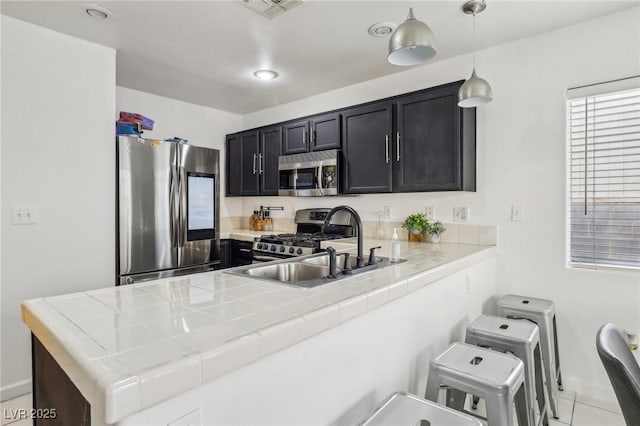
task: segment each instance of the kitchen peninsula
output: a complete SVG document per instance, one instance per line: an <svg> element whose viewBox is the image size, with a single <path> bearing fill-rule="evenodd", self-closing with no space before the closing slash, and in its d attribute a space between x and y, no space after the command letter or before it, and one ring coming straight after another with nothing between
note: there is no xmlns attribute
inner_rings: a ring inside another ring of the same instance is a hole
<svg viewBox="0 0 640 426"><path fill-rule="evenodd" d="M495 241L484 244L443 244L402 243L402 256L406 262L332 282L312 289L296 288L218 271L29 301L22 303L23 320L32 331L36 358L50 354L90 407L90 419L86 414L83 421L90 425L191 424L352 424L363 418L392 391L423 393L429 359L450 342L462 339L465 326L482 312L490 312L498 292L495 283ZM34 369L36 407L45 407L46 381L38 379L38 368ZM325 242L341 250L354 250L354 240ZM386 243L375 239L365 239L365 249ZM230 238L248 238L245 232L229 233Z"/></svg>

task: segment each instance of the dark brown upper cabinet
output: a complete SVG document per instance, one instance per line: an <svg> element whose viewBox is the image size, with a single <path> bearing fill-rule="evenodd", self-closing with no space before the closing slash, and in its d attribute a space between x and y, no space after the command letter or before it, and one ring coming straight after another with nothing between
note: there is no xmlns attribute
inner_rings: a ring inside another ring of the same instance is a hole
<svg viewBox="0 0 640 426"><path fill-rule="evenodd" d="M340 125L341 123L340 114L335 113L313 117L309 120L310 130L310 151L315 151L341 148L341 140Z"/></svg>
<svg viewBox="0 0 640 426"><path fill-rule="evenodd" d="M309 152L309 120L302 120L300 121L294 122L283 125L284 137L284 141L283 154L289 154Z"/></svg>
<svg viewBox="0 0 640 426"><path fill-rule="evenodd" d="M390 138L392 133L392 102L382 102L349 110L342 114L342 139L343 143L342 156L342 175L343 193L352 194L388 192L392 192L392 166Z"/></svg>
<svg viewBox="0 0 640 426"><path fill-rule="evenodd" d="M414 95L402 97L395 102L396 127L393 137L393 184L394 192L452 191L475 191L475 109L466 109L458 107L457 102L458 85L449 85Z"/></svg>
<svg viewBox="0 0 640 426"><path fill-rule="evenodd" d="M451 83L297 120L273 125L227 136L227 195L277 195L279 184L277 167L279 155L293 154L328 149L341 149L341 164L340 169L343 193L349 194L440 191L476 191L476 108L461 108L457 106L457 92L463 81Z"/></svg>
<svg viewBox="0 0 640 426"><path fill-rule="evenodd" d="M270 126L256 130L227 135L227 161L226 165L227 171L227 196L277 195L279 183L278 178L278 158L282 152L282 131L281 126Z"/></svg>

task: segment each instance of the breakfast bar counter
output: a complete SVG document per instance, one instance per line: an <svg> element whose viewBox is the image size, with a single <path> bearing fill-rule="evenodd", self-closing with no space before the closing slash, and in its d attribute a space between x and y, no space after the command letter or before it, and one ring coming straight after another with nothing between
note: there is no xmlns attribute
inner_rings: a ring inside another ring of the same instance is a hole
<svg viewBox="0 0 640 426"><path fill-rule="evenodd" d="M483 311L487 301L495 296L495 246L468 244L430 244L402 242L401 252L405 262L307 289L217 271L22 302L22 319L32 331L34 345L45 349L91 407L89 425L115 424L318 424L354 422L393 390L419 392L428 361L435 350L462 336L463 326ZM354 240L331 241L335 249L355 251ZM365 238L365 249L382 244L381 255L388 254L387 242ZM279 409L273 404L287 404L287 410ZM354 374L346 380L336 381L345 374Z"/></svg>

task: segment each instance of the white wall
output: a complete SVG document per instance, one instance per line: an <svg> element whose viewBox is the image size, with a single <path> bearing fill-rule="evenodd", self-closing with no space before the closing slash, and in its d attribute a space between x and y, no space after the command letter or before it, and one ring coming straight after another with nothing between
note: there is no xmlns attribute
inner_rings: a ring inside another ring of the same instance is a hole
<svg viewBox="0 0 640 426"><path fill-rule="evenodd" d="M284 216L292 216L292 209L315 206L332 206L341 202L355 207L365 219L374 220L384 204L393 206L392 220L402 220L409 212L423 211L426 205L435 206L438 218L446 222L452 221L452 206L470 206L472 223L499 225L498 282L509 291L555 300L558 315L562 366L567 389L574 389L581 395L603 400L613 400L613 394L595 350L595 335L598 327L606 322L614 322L625 328L640 329L640 273L570 269L566 267L565 202L565 89L572 87L640 74L640 9L635 8L548 33L478 52L477 65L478 73L492 84L495 101L477 110L477 192L365 196L315 199L289 198L245 198L243 211L246 215L257 205L285 205ZM468 55L430 64L385 77L247 115L243 119L244 129L364 102L466 78L471 70L472 58ZM524 208L524 222L510 222L510 208L514 203Z"/></svg>
<svg viewBox="0 0 640 426"><path fill-rule="evenodd" d="M241 125L241 116L234 114L210 108L184 102L118 86L116 90L116 115L121 111L135 112L140 113L154 120L154 131L144 131L143 137L162 139L178 137L188 140L190 144L218 149L221 155L221 189L224 194L225 182L225 135L238 130ZM237 216L242 214L242 199L221 197L221 217Z"/></svg>
<svg viewBox="0 0 640 426"><path fill-rule="evenodd" d="M114 285L115 164L113 112L115 107L115 50L71 37L11 18L1 16L2 86L2 121L1 138L2 204L1 339L1 373L2 399L30 390L30 333L20 318L20 302L25 299L73 292ZM11 206L23 204L32 205L37 209L37 224L11 225Z"/></svg>

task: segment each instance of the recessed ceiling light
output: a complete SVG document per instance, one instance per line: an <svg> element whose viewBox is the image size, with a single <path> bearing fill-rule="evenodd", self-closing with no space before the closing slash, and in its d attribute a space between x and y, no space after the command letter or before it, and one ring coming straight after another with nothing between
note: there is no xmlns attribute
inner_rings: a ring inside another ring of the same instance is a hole
<svg viewBox="0 0 640 426"><path fill-rule="evenodd" d="M255 77L261 80L271 80L277 78L279 74L273 70L261 69L262 70L258 70L253 73Z"/></svg>
<svg viewBox="0 0 640 426"><path fill-rule="evenodd" d="M109 18L112 14L110 10L104 7L97 5L91 4L86 6L86 13L90 16L95 19L102 20Z"/></svg>
<svg viewBox="0 0 640 426"><path fill-rule="evenodd" d="M371 36L376 37L384 37L390 35L394 31L397 26L395 23L389 22L384 22L382 23L378 23L374 24L369 27L368 32Z"/></svg>

